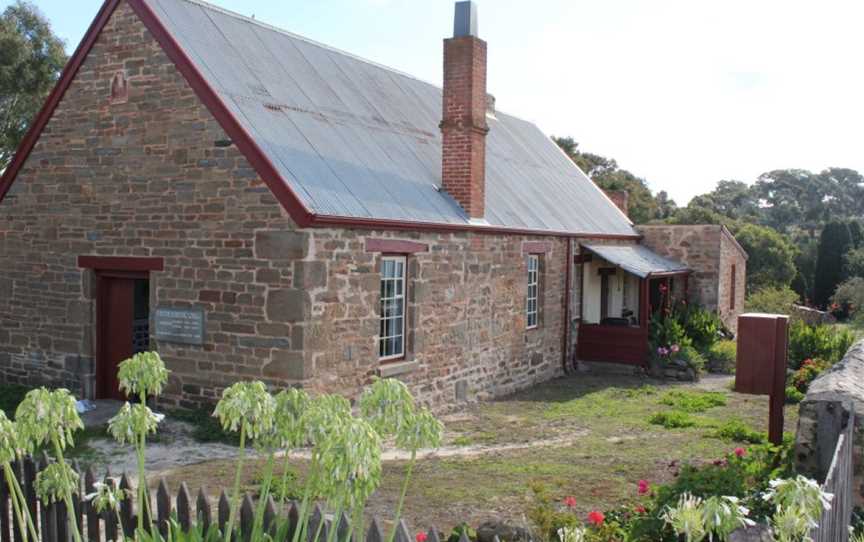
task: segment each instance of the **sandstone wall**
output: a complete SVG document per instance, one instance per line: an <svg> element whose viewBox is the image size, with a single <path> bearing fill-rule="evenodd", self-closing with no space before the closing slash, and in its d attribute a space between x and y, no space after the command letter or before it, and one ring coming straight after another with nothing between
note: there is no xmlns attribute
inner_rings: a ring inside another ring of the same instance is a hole
<svg viewBox="0 0 864 542"><path fill-rule="evenodd" d="M151 311L156 306L202 306L207 312L207 342L203 348L152 343L165 356L172 374L168 397L171 402L213 400L221 387L235 379L264 377L285 381L273 349L297 350L302 348L302 334L295 324L271 322L264 308L269 288L292 283L294 271L288 260L275 260L260 241L263 229L292 229L290 220L236 147L216 148L214 142L227 137L126 3L121 4L101 34L0 208L0 289L10 294L0 296L0 365L5 380L70 386L76 394L89 394L94 375L94 273L77 268L78 255L127 256L157 256L165 259L165 271L150 274ZM121 71L128 81L128 100L111 100L110 80Z"/></svg>
<svg viewBox="0 0 864 542"><path fill-rule="evenodd" d="M439 405L502 395L562 373L564 326L564 293L567 240L519 236L482 235L462 233L418 233L330 229L309 231L309 251L302 265L311 269L304 287L310 314L304 337L304 367L307 386L325 391L344 391L353 396L376 375L398 376L417 389L425 402ZM408 240L428 246L428 250L408 255L407 296L407 346L405 359L381 364L377 351L380 252L366 250L369 239ZM543 247L540 262L540 320L538 328L526 330L527 251L532 247Z"/></svg>
<svg viewBox="0 0 864 542"><path fill-rule="evenodd" d="M720 225L641 225L637 227L643 235L643 244L659 254L684 263L694 271L689 280L690 298L709 310L716 311L727 326L734 331L737 327L737 317L743 310L746 288L746 255L728 231ZM734 293L732 286L732 265L736 268Z"/></svg>

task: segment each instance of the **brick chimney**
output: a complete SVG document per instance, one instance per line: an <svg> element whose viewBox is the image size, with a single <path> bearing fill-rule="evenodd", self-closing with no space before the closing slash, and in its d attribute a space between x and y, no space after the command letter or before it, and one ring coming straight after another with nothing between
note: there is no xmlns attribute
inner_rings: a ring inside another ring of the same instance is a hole
<svg viewBox="0 0 864 542"><path fill-rule="evenodd" d="M442 133L442 186L463 208L470 218L483 220L485 212L485 138L489 129L486 121L487 103L486 80L487 45L477 34L477 8L473 1L459 1L455 5L454 36L444 40L444 65L442 119L440 126Z"/></svg>
<svg viewBox="0 0 864 542"><path fill-rule="evenodd" d="M626 190L603 190L607 196L624 214L624 215L629 217L629 192Z"/></svg>

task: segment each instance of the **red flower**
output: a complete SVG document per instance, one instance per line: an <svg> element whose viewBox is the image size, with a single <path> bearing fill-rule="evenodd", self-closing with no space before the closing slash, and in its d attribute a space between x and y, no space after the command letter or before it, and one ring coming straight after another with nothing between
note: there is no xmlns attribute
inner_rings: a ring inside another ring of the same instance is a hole
<svg viewBox="0 0 864 542"><path fill-rule="evenodd" d="M637 490L639 495L644 495L648 493L650 489L650 485L648 481L643 479L644 480L639 480L638 485L638 490Z"/></svg>
<svg viewBox="0 0 864 542"><path fill-rule="evenodd" d="M426 542L426 541L428 537L426 533L422 532L418 532L415 538L417 542Z"/></svg>
<svg viewBox="0 0 864 542"><path fill-rule="evenodd" d="M745 456L746 455L746 451L745 449L741 447L737 447L736 449L735 447L734 453L736 456L740 458Z"/></svg>
<svg viewBox="0 0 864 542"><path fill-rule="evenodd" d="M572 509L576 507L577 502L574 496L566 496L568 497L564 498L563 502L567 507Z"/></svg>
<svg viewBox="0 0 864 542"><path fill-rule="evenodd" d="M641 505L637 505L634 509L634 511L638 514L644 514L646 513L646 509L645 507Z"/></svg>
<svg viewBox="0 0 864 542"><path fill-rule="evenodd" d="M588 514L588 521L593 525L598 527L603 524L605 519L605 515L601 512L595 510Z"/></svg>

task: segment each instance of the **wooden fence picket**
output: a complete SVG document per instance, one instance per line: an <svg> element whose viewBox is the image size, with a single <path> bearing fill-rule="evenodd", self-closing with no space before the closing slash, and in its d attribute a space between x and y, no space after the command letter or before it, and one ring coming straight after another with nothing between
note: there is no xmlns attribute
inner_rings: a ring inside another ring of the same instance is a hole
<svg viewBox="0 0 864 542"><path fill-rule="evenodd" d="M298 527L299 519L299 510L300 504L295 501L290 501L287 514L287 519L289 523L289 529L288 527L286 538L289 540L293 540L294 535L295 531Z"/></svg>
<svg viewBox="0 0 864 542"><path fill-rule="evenodd" d="M91 501L84 502L83 508L86 519L86 539L90 542L101 542L99 517ZM95 492L95 485L96 477L91 465L86 471L84 475L84 494L87 495ZM126 500L131 502L131 498Z"/></svg>
<svg viewBox="0 0 864 542"><path fill-rule="evenodd" d="M125 536L129 537L133 536L137 527L137 518L134 513L133 507L134 491L125 471L121 476L119 484L119 488L124 491L125 495L123 500L120 504L120 520L122 524L121 528Z"/></svg>
<svg viewBox="0 0 864 542"><path fill-rule="evenodd" d="M191 520L191 499L187 484L183 481L180 485L176 499L176 512L178 523L184 531L188 531L192 523Z"/></svg>
<svg viewBox="0 0 864 542"><path fill-rule="evenodd" d="M218 525L220 531L224 532L229 519L231 506L228 498L224 490L220 494L218 505Z"/></svg>
<svg viewBox="0 0 864 542"><path fill-rule="evenodd" d="M368 532L366 536L365 542L384 542L385 538L384 537L383 532L378 523L377 519L373 518L370 525Z"/></svg>
<svg viewBox="0 0 864 542"><path fill-rule="evenodd" d="M408 529L404 521L405 520L400 520L396 527L395 538L394 537L395 542L412 542L412 538L409 533Z"/></svg>
<svg viewBox="0 0 864 542"><path fill-rule="evenodd" d="M10 518L13 523L15 520L12 516L9 488L6 480L5 473L0 474L1 483L0 481L0 542L10 542Z"/></svg>
<svg viewBox="0 0 864 542"><path fill-rule="evenodd" d="M118 530L119 526L118 526L115 512L108 510L103 510L100 515L104 525L104 533L106 540L117 540ZM103 482L113 488L115 485L114 479L111 475L110 469L106 469L106 473Z"/></svg>
<svg viewBox="0 0 864 542"><path fill-rule="evenodd" d="M268 495L267 501L265 506L263 520L263 526L264 532L272 535L275 533L277 526L277 520L278 514L276 505L273 499L272 495Z"/></svg>
<svg viewBox="0 0 864 542"><path fill-rule="evenodd" d="M199 489L196 501L196 517L197 521L203 528L203 532L206 533L209 528L212 521L212 514L209 502L209 500L206 495L203 487Z"/></svg>
<svg viewBox="0 0 864 542"><path fill-rule="evenodd" d="M166 482L164 478L160 480L156 496L158 529L163 537L167 536L172 509L171 498L167 488Z"/></svg>
<svg viewBox="0 0 864 542"><path fill-rule="evenodd" d="M251 534L253 529L255 513L255 508L250 497L247 493L243 498L241 502L239 524L240 522L240 530L243 541L248 542L251 538Z"/></svg>

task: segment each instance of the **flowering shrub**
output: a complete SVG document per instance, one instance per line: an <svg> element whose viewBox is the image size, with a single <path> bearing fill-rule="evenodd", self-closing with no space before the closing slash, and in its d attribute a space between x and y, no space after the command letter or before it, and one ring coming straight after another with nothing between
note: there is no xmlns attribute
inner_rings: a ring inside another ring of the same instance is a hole
<svg viewBox="0 0 864 542"><path fill-rule="evenodd" d="M855 335L847 329L829 325L810 325L797 319L790 325L789 342L789 367L797 371L805 359L821 359L831 365L840 361L855 341Z"/></svg>
<svg viewBox="0 0 864 542"><path fill-rule="evenodd" d="M710 366L710 370L725 373L734 373L736 368L737 356L737 342L733 340L720 340L710 347L706 353L706 358Z"/></svg>

